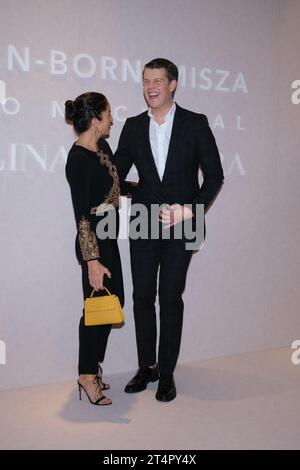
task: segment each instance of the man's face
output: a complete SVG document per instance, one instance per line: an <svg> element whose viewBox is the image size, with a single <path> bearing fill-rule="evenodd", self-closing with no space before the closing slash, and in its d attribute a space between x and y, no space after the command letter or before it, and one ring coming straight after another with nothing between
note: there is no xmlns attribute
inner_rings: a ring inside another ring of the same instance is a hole
<svg viewBox="0 0 300 470"><path fill-rule="evenodd" d="M166 70L163 68L153 69L145 68L143 76L143 88L144 96L146 100L149 107L156 110L166 108L166 111L170 107L173 100L172 93L175 89L177 84L176 80L169 81L166 75Z"/></svg>

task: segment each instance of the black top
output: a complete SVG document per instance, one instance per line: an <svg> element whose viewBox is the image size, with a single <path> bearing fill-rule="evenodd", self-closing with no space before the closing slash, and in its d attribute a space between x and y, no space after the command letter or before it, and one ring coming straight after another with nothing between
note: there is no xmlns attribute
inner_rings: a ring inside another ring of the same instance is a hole
<svg viewBox="0 0 300 470"><path fill-rule="evenodd" d="M98 141L99 152L94 152L73 143L68 155L66 167L66 176L70 186L75 217L77 227L76 248L77 256L80 262L94 259L101 258L101 250L100 241L96 236L96 226L99 221L99 216L96 216L96 209L98 208L97 214L103 214L109 210L116 210L119 205L119 199L120 193L119 180L115 166L112 163L112 152L109 145L103 138Z"/></svg>

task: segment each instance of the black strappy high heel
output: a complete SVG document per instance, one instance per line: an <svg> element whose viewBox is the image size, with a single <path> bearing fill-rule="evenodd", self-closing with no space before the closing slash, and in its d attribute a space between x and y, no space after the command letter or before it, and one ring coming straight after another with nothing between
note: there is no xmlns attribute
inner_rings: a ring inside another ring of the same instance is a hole
<svg viewBox="0 0 300 470"><path fill-rule="evenodd" d="M83 385L79 381L77 381L79 393L79 399L82 400L82 396L81 391L83 389L90 403L94 405L101 406L111 405L112 404L111 400L109 403L102 403L103 400L107 399L107 397L103 395L99 398L93 402L90 397L87 391ZM94 381L93 379L93 384L98 385L100 391L102 391L100 378L96 375Z"/></svg>
<svg viewBox="0 0 300 470"><path fill-rule="evenodd" d="M98 363L98 375L100 380L101 386L101 390L106 390L110 389L110 384L104 383L102 380L103 374L103 370L100 363Z"/></svg>

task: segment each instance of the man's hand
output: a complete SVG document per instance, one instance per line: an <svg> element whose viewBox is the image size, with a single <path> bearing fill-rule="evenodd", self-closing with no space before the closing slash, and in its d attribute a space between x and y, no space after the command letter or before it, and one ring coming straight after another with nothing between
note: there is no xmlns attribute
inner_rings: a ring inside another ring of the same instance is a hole
<svg viewBox="0 0 300 470"><path fill-rule="evenodd" d="M90 284L92 288L98 291L98 290L102 290L104 289L103 282L104 275L107 275L111 279L111 275L110 271L97 260L90 260L92 261L88 261L88 275Z"/></svg>
<svg viewBox="0 0 300 470"><path fill-rule="evenodd" d="M178 204L175 204L171 205L166 205L160 213L159 217L165 229L169 228L172 226L185 220L191 219L193 216L193 212L187 207L183 205Z"/></svg>

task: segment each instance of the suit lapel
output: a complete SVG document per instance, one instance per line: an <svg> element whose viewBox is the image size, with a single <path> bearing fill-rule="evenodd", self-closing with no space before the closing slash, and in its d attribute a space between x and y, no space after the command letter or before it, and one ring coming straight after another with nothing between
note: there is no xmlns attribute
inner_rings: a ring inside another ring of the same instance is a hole
<svg viewBox="0 0 300 470"><path fill-rule="evenodd" d="M145 163L148 163L151 169L152 175L153 175L153 179L160 183L161 183L161 181L158 174L157 169L154 158L152 152L149 135L149 127L150 119L146 112L142 119L141 130L141 142L142 142L145 153L145 159L146 159Z"/></svg>
<svg viewBox="0 0 300 470"><path fill-rule="evenodd" d="M176 109L174 117L171 135L168 152L166 162L165 169L162 181L163 183L167 179L169 171L175 159L179 157L176 151L178 147L178 142L180 141L181 137L182 126L181 125L183 117L183 110L176 103Z"/></svg>

